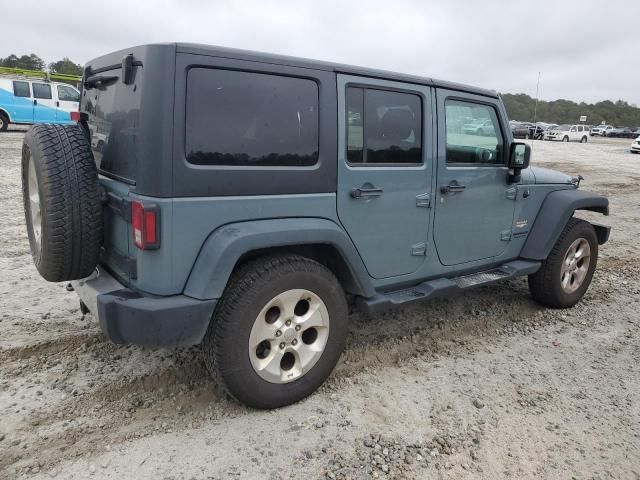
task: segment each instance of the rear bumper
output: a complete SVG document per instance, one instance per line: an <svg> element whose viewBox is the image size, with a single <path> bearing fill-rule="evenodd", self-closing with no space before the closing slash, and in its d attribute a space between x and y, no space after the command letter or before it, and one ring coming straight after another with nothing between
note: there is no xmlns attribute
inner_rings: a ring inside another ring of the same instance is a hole
<svg viewBox="0 0 640 480"><path fill-rule="evenodd" d="M94 275L86 279L71 282L76 291L91 313L98 318L102 330L109 339L118 344L133 344L149 346L184 346L199 344L204 337L217 300L197 300L184 295L178 295L166 297L147 296L126 288L105 270L98 267Z"/></svg>

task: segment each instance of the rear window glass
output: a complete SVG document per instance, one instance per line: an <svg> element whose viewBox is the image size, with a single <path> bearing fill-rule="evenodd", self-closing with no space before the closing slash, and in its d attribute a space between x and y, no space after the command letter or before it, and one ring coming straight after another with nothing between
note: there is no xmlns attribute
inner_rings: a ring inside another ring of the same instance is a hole
<svg viewBox="0 0 640 480"><path fill-rule="evenodd" d="M17 97L30 97L30 91L29 84L28 82L20 81L14 81L13 83L14 95Z"/></svg>
<svg viewBox="0 0 640 480"><path fill-rule="evenodd" d="M52 95L51 86L47 84L37 83L32 83L34 98L41 99L52 99Z"/></svg>
<svg viewBox="0 0 640 480"><path fill-rule="evenodd" d="M277 166L298 167L315 165L318 159L318 88L315 82L305 79L274 75L204 68L194 68L189 71L187 85L185 153L189 162L197 165L256 166Z"/></svg>

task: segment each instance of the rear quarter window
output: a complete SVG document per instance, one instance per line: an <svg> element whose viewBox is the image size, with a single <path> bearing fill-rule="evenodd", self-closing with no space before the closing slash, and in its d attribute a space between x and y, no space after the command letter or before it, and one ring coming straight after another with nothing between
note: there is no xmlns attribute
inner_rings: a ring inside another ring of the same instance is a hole
<svg viewBox="0 0 640 480"><path fill-rule="evenodd" d="M186 113L185 156L191 164L216 166L259 167L277 166L288 167L302 167L315 165L318 160L318 123L318 86L314 81L295 77L209 68L193 68L188 71L187 86Z"/></svg>

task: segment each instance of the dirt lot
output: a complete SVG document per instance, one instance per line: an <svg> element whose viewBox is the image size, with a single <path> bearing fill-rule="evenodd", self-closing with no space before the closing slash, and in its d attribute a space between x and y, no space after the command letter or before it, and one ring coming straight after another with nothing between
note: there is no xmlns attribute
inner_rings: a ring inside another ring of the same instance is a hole
<svg viewBox="0 0 640 480"><path fill-rule="evenodd" d="M461 478L640 479L640 158L627 152L630 141L594 140L587 144L535 143L532 163L584 175L584 187L610 196L612 215L605 220L613 226L611 241L602 248L594 283L584 300L572 310L550 311L531 302L525 279L502 283L451 298L419 304L371 318L353 315L347 350L334 374L319 392L299 404L275 411L251 411L225 398L207 376L198 349L167 350L116 346L104 340L94 318L80 314L77 298L61 284L49 284L40 279L31 261L23 222L19 162L22 132L0 133L0 442L0 478L202 479L207 478Z"/></svg>

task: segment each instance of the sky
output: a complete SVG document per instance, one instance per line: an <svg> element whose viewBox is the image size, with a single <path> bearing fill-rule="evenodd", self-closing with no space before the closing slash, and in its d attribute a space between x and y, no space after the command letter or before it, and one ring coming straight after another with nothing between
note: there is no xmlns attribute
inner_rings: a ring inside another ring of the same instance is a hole
<svg viewBox="0 0 640 480"><path fill-rule="evenodd" d="M532 0L452 0L448 1L388 0L330 0L312 1L240 0L236 1L200 0L107 0L88 2L61 0L52 3L34 0L4 1L3 20L0 57L35 53L50 63L66 56L81 64L103 54L135 45L156 42L193 42L269 52L384 69L469 84L508 93L525 93L535 97L538 75L540 71L539 95L542 100L566 99L589 103L621 99L640 106L640 0L567 0L544 2Z"/></svg>

